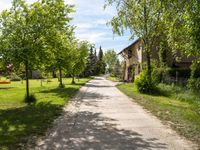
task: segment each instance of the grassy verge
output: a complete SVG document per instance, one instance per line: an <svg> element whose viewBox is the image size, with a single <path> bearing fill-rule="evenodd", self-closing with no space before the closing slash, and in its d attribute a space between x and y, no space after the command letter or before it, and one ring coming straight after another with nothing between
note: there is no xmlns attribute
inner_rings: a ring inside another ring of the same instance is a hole
<svg viewBox="0 0 200 150"><path fill-rule="evenodd" d="M118 88L123 92L145 108L149 110L156 116L165 122L170 124L172 128L176 130L178 133L195 142L199 144L200 147L200 93L194 93L183 88L170 86L161 84L159 86L159 90L158 94L154 95L140 94L137 90L134 84L130 83L132 84L124 84L118 85Z"/></svg>
<svg viewBox="0 0 200 150"><path fill-rule="evenodd" d="M112 81L115 82L119 82L119 79L117 77L113 77L109 76L108 78L107 76L107 79Z"/></svg>
<svg viewBox="0 0 200 150"><path fill-rule="evenodd" d="M34 93L38 100L35 105L26 105L23 101L24 96L25 92L25 83L19 82L13 82L9 85L0 85L0 149L20 149L23 145L27 143L29 137L43 135L47 129L47 128L51 126L55 118L56 118L60 115L62 111L62 107L74 96L81 86L82 86L90 79L88 78L78 80L76 85L71 85L71 79L64 79L65 88L58 88L58 83L57 79L53 79L52 82L46 83L48 82L43 82L43 86L41 87L41 80L30 80L31 93Z"/></svg>

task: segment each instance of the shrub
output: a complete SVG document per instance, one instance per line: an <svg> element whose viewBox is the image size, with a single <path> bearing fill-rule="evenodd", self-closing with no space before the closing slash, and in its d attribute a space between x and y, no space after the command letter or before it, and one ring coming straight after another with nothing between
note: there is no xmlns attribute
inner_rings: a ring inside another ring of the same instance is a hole
<svg viewBox="0 0 200 150"><path fill-rule="evenodd" d="M30 94L32 95L29 95L29 97L25 96L24 101L24 102L29 104L34 103L36 103L37 100L34 94Z"/></svg>
<svg viewBox="0 0 200 150"><path fill-rule="evenodd" d="M156 69L154 69L154 72L157 74L153 76L157 76L156 77L158 81L158 83L163 82L167 79L166 78L170 77L169 74L169 70L171 69L166 66L161 67Z"/></svg>
<svg viewBox="0 0 200 150"><path fill-rule="evenodd" d="M190 78L188 81L188 88L192 89L190 90L195 90L196 91L200 90L200 78Z"/></svg>
<svg viewBox="0 0 200 150"><path fill-rule="evenodd" d="M194 61L191 66L191 78L199 78L200 76L200 64L198 62Z"/></svg>
<svg viewBox="0 0 200 150"><path fill-rule="evenodd" d="M198 62L196 61L194 61L191 66L191 75L189 80L188 81L188 86L187 84L188 88L190 88L191 90L198 91L199 91L200 87L200 66Z"/></svg>
<svg viewBox="0 0 200 150"><path fill-rule="evenodd" d="M158 82L157 78L156 77L156 73L154 70L152 73L152 78L150 81L148 77L147 71L142 71L144 72L141 72L139 76L136 78L135 83L135 84L137 88L140 93L154 93L156 90L157 89L156 86Z"/></svg>
<svg viewBox="0 0 200 150"><path fill-rule="evenodd" d="M17 75L14 73L9 76L10 81L21 81L21 78Z"/></svg>

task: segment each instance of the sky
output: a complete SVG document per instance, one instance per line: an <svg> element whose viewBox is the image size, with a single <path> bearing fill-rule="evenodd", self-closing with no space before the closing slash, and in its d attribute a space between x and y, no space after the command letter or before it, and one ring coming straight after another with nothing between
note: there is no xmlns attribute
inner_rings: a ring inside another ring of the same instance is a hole
<svg viewBox="0 0 200 150"><path fill-rule="evenodd" d="M75 33L77 38L81 40L86 40L93 44L95 44L98 51L100 45L104 51L108 50L109 49L114 49L117 53L129 45L133 42L129 40L130 35L127 31L123 36L114 35L112 31L112 27L105 24L116 14L116 11L114 7L110 7L105 10L103 8L104 4L104 0L66 0L66 3L73 4L75 4L75 8L76 12L72 15L74 19L71 23L75 26L76 26ZM7 8L11 7L11 1L13 0L0 0L0 11L1 11ZM36 1L37 0L25 0L29 3Z"/></svg>

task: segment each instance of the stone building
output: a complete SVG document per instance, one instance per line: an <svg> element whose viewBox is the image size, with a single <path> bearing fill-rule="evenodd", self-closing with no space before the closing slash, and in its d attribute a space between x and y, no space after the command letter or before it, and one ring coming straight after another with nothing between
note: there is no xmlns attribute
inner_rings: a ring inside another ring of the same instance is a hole
<svg viewBox="0 0 200 150"><path fill-rule="evenodd" d="M123 78L124 78L123 80L128 82L132 82L137 75L143 70L142 65L145 61L146 63L146 55L145 55L143 42L141 39L137 39L137 40L127 47L122 50L119 54L120 55L123 57L125 65ZM169 67L184 68L189 68L192 62L193 58L191 57L189 58L179 52L175 55L171 55L173 54L169 52L167 54L167 64ZM154 60L158 61L159 59L159 54L157 49L155 48L156 49L152 49L151 55L151 59ZM179 61L177 61L177 58L179 58Z"/></svg>

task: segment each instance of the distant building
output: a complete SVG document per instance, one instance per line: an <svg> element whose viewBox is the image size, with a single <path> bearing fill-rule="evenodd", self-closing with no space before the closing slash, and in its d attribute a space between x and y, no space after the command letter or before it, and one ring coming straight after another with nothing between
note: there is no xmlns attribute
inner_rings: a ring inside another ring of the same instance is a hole
<svg viewBox="0 0 200 150"><path fill-rule="evenodd" d="M124 79L123 80L128 82L132 82L133 81L135 76L139 74L142 70L142 65L145 61L146 63L146 55L144 51L144 47L143 42L141 39L138 39L130 45L122 50L119 54L123 57L125 65L124 72L124 76L123 74ZM193 59L192 57L188 58L182 54L181 53L177 53L176 56L175 56L168 52L167 55L167 64L169 67L184 68L189 68L189 67L191 64ZM159 56L158 51L156 48L152 50L151 57L152 60L159 60ZM176 61L176 57L180 57L180 61Z"/></svg>

